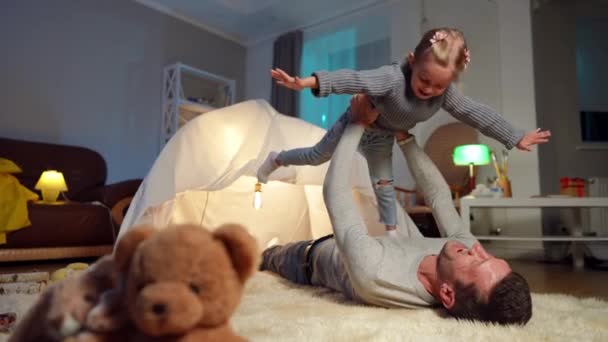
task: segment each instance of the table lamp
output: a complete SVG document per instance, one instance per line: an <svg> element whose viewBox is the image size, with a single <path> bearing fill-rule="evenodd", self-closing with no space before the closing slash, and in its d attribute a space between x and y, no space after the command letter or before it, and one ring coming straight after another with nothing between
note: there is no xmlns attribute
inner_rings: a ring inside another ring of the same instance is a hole
<svg viewBox="0 0 608 342"><path fill-rule="evenodd" d="M488 165L491 159L489 146L481 144L471 144L467 145L463 145L455 147L453 154L453 161L455 165L462 166L469 165L469 186L472 191L475 187L475 177L474 166L484 165Z"/></svg>
<svg viewBox="0 0 608 342"><path fill-rule="evenodd" d="M35 186L35 189L41 190L43 199L43 201L51 203L56 202L60 192L68 190L64 177L62 173L55 170L48 170L43 172Z"/></svg>

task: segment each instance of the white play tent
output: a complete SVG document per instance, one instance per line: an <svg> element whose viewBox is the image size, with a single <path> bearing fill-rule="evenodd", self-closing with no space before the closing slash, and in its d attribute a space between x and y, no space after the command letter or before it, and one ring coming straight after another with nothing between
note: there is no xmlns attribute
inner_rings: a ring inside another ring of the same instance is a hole
<svg viewBox="0 0 608 342"><path fill-rule="evenodd" d="M319 166L303 166L283 168L273 174L269 182L262 187L263 207L256 211L253 206L254 187L256 182L255 172L269 152L314 145L326 131L299 119L279 114L264 100L252 100L210 112L196 118L180 129L165 146L138 190L122 224L119 237L132 226L143 223L151 224L160 229L171 224L184 223L195 223L211 229L227 222L241 223L256 237L261 249L272 240L282 243L321 236L332 232L322 195L322 185L329 162ZM350 177L353 183L353 194L372 234L382 233L384 229L378 222L378 215L365 160L359 155L355 160Z"/></svg>

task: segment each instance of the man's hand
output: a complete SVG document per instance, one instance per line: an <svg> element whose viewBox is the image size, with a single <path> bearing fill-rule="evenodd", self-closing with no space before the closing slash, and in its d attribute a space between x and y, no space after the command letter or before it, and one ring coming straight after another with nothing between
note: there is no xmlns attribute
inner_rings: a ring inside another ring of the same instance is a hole
<svg viewBox="0 0 608 342"><path fill-rule="evenodd" d="M540 128L526 133L516 146L520 150L527 151L531 151L531 146L542 143L545 143L549 141L549 137L551 136L551 132L547 130L542 132Z"/></svg>
<svg viewBox="0 0 608 342"><path fill-rule="evenodd" d="M278 68L271 70L271 74L272 78L276 80L278 84L293 90L301 90L311 85L306 84L305 80L301 79L298 77L293 77L289 75L284 71Z"/></svg>
<svg viewBox="0 0 608 342"><path fill-rule="evenodd" d="M351 122L360 124L367 127L373 123L378 117L379 113L376 109L372 108L372 105L370 99L367 95L360 94L356 94L351 98L350 103L351 118Z"/></svg>

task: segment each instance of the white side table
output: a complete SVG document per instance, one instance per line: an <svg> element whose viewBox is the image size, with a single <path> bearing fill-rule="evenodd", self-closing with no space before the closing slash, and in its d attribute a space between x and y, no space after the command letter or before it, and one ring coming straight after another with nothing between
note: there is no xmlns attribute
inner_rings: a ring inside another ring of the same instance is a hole
<svg viewBox="0 0 608 342"><path fill-rule="evenodd" d="M608 208L608 198L604 197L587 197L583 198L573 197L565 197L555 198L547 197L519 198L462 198L460 201L460 212L463 222L463 229L471 230L470 213L471 208L475 207L496 208L541 208L545 207L564 208L570 208L574 209L574 214L575 224L572 228L570 236L550 236L528 237L486 236L475 236L479 240L499 240L522 241L572 241L572 246L573 264L576 269L582 269L584 265L584 257L582 248L580 243L586 241L608 241L608 237L588 237L582 235L581 218L581 208L594 208L601 207Z"/></svg>

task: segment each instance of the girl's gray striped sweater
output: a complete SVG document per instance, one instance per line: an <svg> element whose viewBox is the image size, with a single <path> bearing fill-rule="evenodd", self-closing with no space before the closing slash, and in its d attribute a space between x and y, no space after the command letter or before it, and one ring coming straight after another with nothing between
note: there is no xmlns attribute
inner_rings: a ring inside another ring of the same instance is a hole
<svg viewBox="0 0 608 342"><path fill-rule="evenodd" d="M392 131L398 130L407 131L414 127L416 123L427 120L441 108L445 110L457 119L477 129L485 135L495 139L503 144L507 149L511 149L520 141L524 134L522 130L516 129L498 113L489 107L460 94L452 83L442 95L426 100L417 99L410 88L411 72L409 65L395 63L375 69L360 71L344 69L331 72L325 71L318 71L312 74L317 78L319 88L311 90L315 96L323 97L332 94L353 94L364 93L370 95L380 114L375 124L380 128Z"/></svg>

